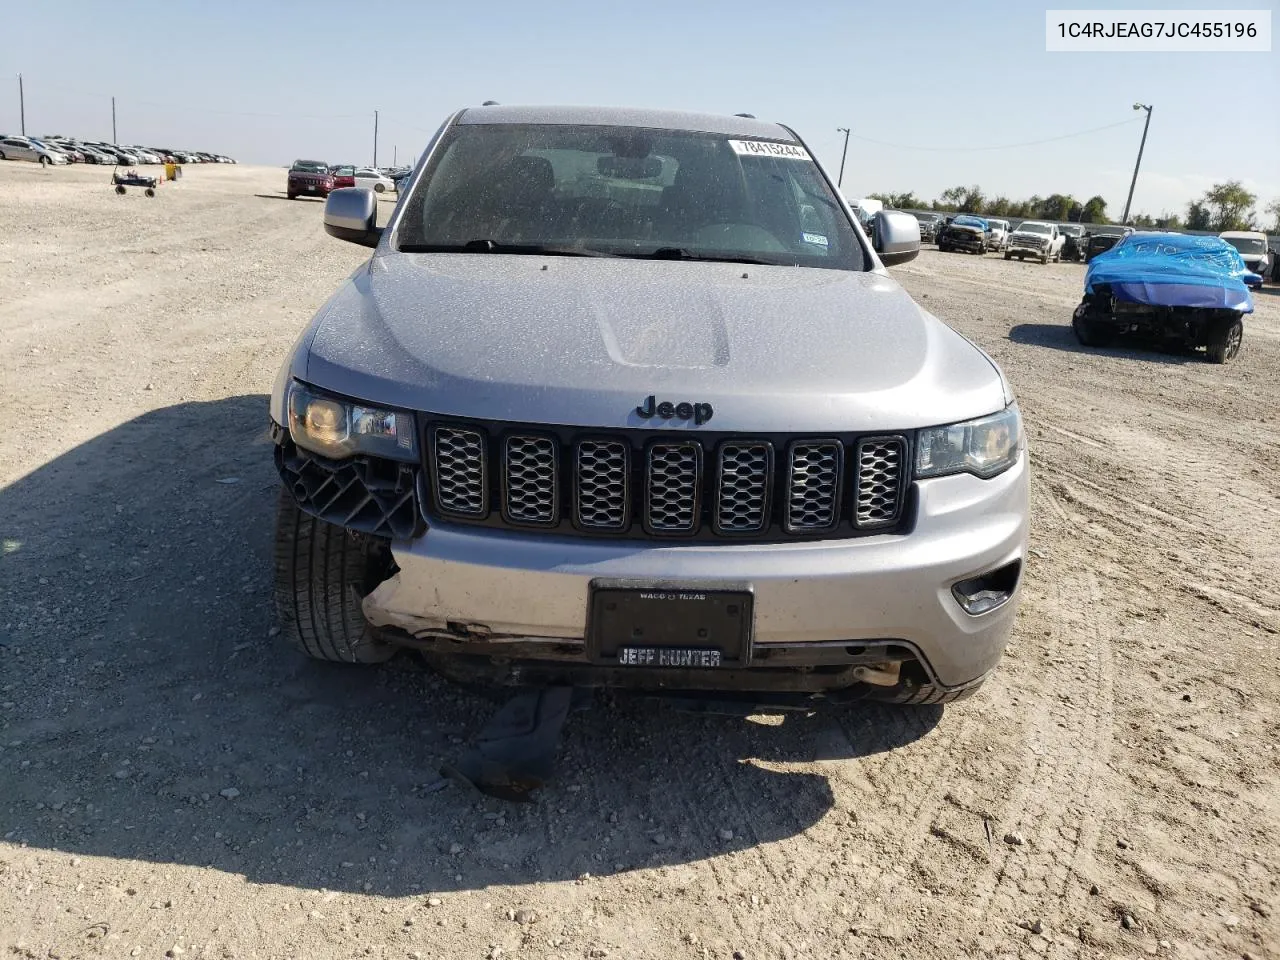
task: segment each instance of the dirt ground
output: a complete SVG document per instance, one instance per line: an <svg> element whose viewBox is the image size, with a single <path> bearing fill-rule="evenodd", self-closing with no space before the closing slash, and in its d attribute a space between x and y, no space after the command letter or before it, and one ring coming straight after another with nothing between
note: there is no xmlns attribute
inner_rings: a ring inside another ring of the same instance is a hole
<svg viewBox="0 0 1280 960"><path fill-rule="evenodd" d="M313 664L283 648L272 626L270 540L277 479L269 457L266 398L281 357L312 313L364 254L322 234L319 202L284 200L284 170L198 165L154 199L113 196L102 168L52 169L0 162L0 821L0 957L748 958L907 957L1280 957L1280 293L1259 294L1240 359L1224 367L1136 348L1081 351L1068 329L1084 268L926 252L893 272L924 305L993 354L1013 381L1027 419L1034 470L1034 540L1020 622L1003 668L976 699L945 709L864 707L804 716L715 719L641 701L601 705L569 722L559 781L526 807L436 788L438 765L480 727L491 702L435 678L409 657L370 670Z"/></svg>

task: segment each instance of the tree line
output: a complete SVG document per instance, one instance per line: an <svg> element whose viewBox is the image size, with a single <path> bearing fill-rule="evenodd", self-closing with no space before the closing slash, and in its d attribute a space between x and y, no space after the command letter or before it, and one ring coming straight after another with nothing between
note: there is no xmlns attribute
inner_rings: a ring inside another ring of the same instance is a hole
<svg viewBox="0 0 1280 960"><path fill-rule="evenodd" d="M1088 223L1108 223L1107 202L1100 196L1094 196L1082 202L1070 195L1055 193L1045 197L1036 195L1024 200L1013 200L1004 196L987 197L978 185L953 187L943 191L937 199L926 201L911 193L873 193L868 196L881 201L888 208L977 214L986 216ZM1131 214L1128 224L1137 227L1173 230L1183 229L1209 231L1264 229L1256 210L1257 197L1236 180L1213 185L1201 198L1189 202L1184 216L1174 213L1156 217L1143 213ZM1266 205L1265 213L1272 218L1271 231L1280 233L1280 199Z"/></svg>

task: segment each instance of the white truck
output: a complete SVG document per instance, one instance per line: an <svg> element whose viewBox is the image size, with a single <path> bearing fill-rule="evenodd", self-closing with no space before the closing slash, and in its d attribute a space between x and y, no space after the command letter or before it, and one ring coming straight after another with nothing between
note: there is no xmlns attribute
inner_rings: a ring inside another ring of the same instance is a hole
<svg viewBox="0 0 1280 960"><path fill-rule="evenodd" d="M1050 260L1059 261L1065 239L1055 224L1038 221L1024 221L1011 233L1003 258L1008 260L1014 257L1022 260L1029 256L1039 258L1042 264L1047 264Z"/></svg>

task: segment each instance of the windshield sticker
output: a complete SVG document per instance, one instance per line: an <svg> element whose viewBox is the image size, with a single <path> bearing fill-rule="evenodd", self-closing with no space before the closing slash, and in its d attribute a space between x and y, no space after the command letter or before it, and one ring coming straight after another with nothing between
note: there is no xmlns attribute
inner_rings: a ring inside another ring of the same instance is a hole
<svg viewBox="0 0 1280 960"><path fill-rule="evenodd" d="M802 233L802 240L806 243L818 245L826 248L829 244L828 238L822 235L807 233Z"/></svg>
<svg viewBox="0 0 1280 960"><path fill-rule="evenodd" d="M736 154L744 156L760 156L802 160L812 162L812 158L804 148L796 144L766 141L752 141L728 140L729 144Z"/></svg>

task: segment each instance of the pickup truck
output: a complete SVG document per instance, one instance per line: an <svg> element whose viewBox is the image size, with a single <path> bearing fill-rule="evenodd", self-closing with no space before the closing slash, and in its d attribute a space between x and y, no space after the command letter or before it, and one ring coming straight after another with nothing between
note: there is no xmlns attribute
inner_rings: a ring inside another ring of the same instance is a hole
<svg viewBox="0 0 1280 960"><path fill-rule="evenodd" d="M1087 241L1087 236L1085 228L1082 224L1067 224L1059 227L1059 232L1063 235L1064 239L1062 254L1063 259L1079 262L1085 260L1085 245Z"/></svg>
<svg viewBox="0 0 1280 960"><path fill-rule="evenodd" d="M1268 248L1268 238L1265 233L1257 231L1226 231L1219 234L1220 238L1235 248L1240 254L1247 269L1259 277L1256 281L1245 280L1246 284L1260 288L1264 280L1270 275L1272 266L1271 252Z"/></svg>
<svg viewBox="0 0 1280 960"><path fill-rule="evenodd" d="M969 215L958 215L939 233L938 242L940 252L948 252L954 250L964 250L982 255L991 249L991 226L985 218Z"/></svg>
<svg viewBox="0 0 1280 960"><path fill-rule="evenodd" d="M1039 258L1042 264L1046 264L1051 260L1058 262L1061 258L1064 239L1056 224L1038 221L1023 221L1012 234L1004 254L1004 259L1008 260L1015 257L1020 260L1030 256Z"/></svg>
<svg viewBox="0 0 1280 960"><path fill-rule="evenodd" d="M1134 233L1133 227L1105 225L1088 230L1085 246L1085 258L1087 262L1091 262L1093 258L1117 245L1123 238Z"/></svg>
<svg viewBox="0 0 1280 960"><path fill-rule="evenodd" d="M988 242L989 247L992 251L999 252L1007 248L1010 235L1010 222L1002 219L989 219L990 229L990 236Z"/></svg>

